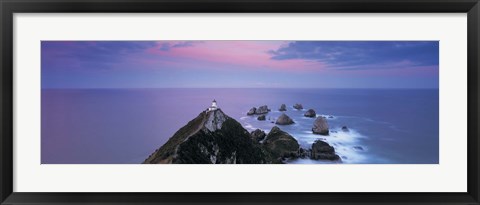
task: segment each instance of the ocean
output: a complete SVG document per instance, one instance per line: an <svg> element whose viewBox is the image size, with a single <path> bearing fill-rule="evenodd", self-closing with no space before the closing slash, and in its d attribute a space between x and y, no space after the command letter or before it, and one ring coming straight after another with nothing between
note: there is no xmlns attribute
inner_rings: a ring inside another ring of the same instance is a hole
<svg viewBox="0 0 480 205"><path fill-rule="evenodd" d="M275 124L271 122L282 113L278 111L281 104L287 104L287 113L296 123L278 127L295 137L302 147L309 148L316 139L324 140L334 147L343 164L439 164L439 89L272 89L237 88L213 89L153 88L151 89L42 89L41 112L41 164L139 164L156 149L163 145L175 132L207 108L215 98L223 112L239 122L249 131L259 128L268 132ZM314 119L302 116L310 108L315 110L318 116L326 116L331 132L329 136L316 135L311 132ZM246 116L249 108L267 105L272 110L267 116L267 121L258 121L255 116ZM294 164L313 164L330 162L304 159L298 159L287 162ZM305 109L300 111L292 108L295 103L301 103ZM350 132L341 132L341 126L347 126Z"/></svg>

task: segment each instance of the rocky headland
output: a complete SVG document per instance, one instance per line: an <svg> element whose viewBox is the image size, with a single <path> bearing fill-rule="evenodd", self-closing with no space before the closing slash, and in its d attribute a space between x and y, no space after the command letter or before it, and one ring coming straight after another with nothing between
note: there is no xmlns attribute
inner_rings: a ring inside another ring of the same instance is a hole
<svg viewBox="0 0 480 205"><path fill-rule="evenodd" d="M259 129L254 130L250 133L238 122L224 113L221 109L215 109L213 110L206 110L193 119L180 129L162 146L153 152L143 163L148 164L161 164L165 163L182 164L273 164L285 163L287 159L304 158L308 158L316 160L323 160L340 161L340 158L335 153L334 148L324 141L319 140L314 143L311 148L301 148L296 139L288 133L275 126L267 133ZM247 115L259 115L257 120L265 120L267 114L270 110L266 105L250 109ZM276 119L276 124L283 125L294 124L293 120L284 113Z"/></svg>

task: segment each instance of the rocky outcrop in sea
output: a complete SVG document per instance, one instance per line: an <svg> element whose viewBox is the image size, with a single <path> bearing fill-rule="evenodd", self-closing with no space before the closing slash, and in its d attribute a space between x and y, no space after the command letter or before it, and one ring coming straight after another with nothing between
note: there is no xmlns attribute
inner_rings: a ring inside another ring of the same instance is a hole
<svg viewBox="0 0 480 205"><path fill-rule="evenodd" d="M312 118L316 117L316 113L315 110L311 109L309 109L304 115L305 117L309 117Z"/></svg>
<svg viewBox="0 0 480 205"><path fill-rule="evenodd" d="M258 107L255 112L255 114L259 115L263 114L267 114L270 110L267 105L263 105L263 106Z"/></svg>
<svg viewBox="0 0 480 205"><path fill-rule="evenodd" d="M279 111L286 111L287 109L286 110L286 105L284 104L282 104L279 109Z"/></svg>
<svg viewBox="0 0 480 205"><path fill-rule="evenodd" d="M312 159L331 160L340 160L340 157L336 154L335 153L335 149L327 143L323 141L319 140L316 140L312 145L311 153L311 157Z"/></svg>
<svg viewBox="0 0 480 205"><path fill-rule="evenodd" d="M275 124L282 125L289 125L294 123L294 122L289 116L284 113L281 113L283 114L279 116L276 121Z"/></svg>
<svg viewBox="0 0 480 205"><path fill-rule="evenodd" d="M272 157L275 162L282 162L286 158L294 158L298 157L300 147L296 139L289 134L283 131L279 127L275 126L270 130L263 143L264 147L270 152Z"/></svg>
<svg viewBox="0 0 480 205"><path fill-rule="evenodd" d="M250 109L247 113L247 115L254 115L256 112L256 107L254 107Z"/></svg>
<svg viewBox="0 0 480 205"><path fill-rule="evenodd" d="M266 114L271 111L268 107L267 105L265 105L258 107L259 108L253 107L247 112L247 115L261 115Z"/></svg>
<svg viewBox="0 0 480 205"><path fill-rule="evenodd" d="M317 117L313 124L312 131L314 134L327 135L329 134L329 127L326 118L325 118L321 116L319 117Z"/></svg>
<svg viewBox="0 0 480 205"><path fill-rule="evenodd" d="M297 103L292 107L298 110L302 110L303 109L303 105L298 103Z"/></svg>
<svg viewBox="0 0 480 205"><path fill-rule="evenodd" d="M265 121L266 120L266 116L265 115L261 115L257 117L257 120L261 121Z"/></svg>

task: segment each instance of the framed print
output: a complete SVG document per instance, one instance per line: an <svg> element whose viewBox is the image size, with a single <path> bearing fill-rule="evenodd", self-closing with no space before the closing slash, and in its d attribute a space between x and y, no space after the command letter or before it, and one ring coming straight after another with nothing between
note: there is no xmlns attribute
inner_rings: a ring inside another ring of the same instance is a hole
<svg viewBox="0 0 480 205"><path fill-rule="evenodd" d="M430 204L444 203L461 204L479 204L478 151L478 46L478 1L337 1L175 1L1 1L2 19L2 67L1 204L49 204L56 203L97 204L138 203L183 204L211 203L228 204L331 204L379 203Z"/></svg>

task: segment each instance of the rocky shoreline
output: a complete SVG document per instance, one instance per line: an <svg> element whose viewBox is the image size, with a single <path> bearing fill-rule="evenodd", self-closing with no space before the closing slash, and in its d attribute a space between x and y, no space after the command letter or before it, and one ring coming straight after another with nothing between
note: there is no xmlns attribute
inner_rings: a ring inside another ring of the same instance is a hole
<svg viewBox="0 0 480 205"><path fill-rule="evenodd" d="M232 163L255 164L280 164L293 159L327 160L334 162L342 162L341 158L335 153L335 148L320 138L315 141L309 148L302 148L294 137L277 126L273 126L268 133L260 129L256 129L249 133L240 123L225 114L222 110L215 107L215 109L210 108L206 110L179 130L163 145L142 162L147 164L166 163L209 164L228 164ZM267 116L271 109L266 105L251 108L246 114L248 116L255 116L258 121L262 121L274 123L281 126L289 126L296 123L285 112L287 108L286 104L282 104L279 109L282 113L277 119ZM309 108L304 114L305 117L314 119L312 126L312 133L324 136L328 136L330 134L327 118L322 116L317 117L315 110ZM303 110L302 104L296 104L291 107L298 110ZM348 128L344 126L341 131L348 132Z"/></svg>
<svg viewBox="0 0 480 205"><path fill-rule="evenodd" d="M287 158L292 159L299 158L317 160L322 160L341 161L341 159L335 152L335 148L319 138L312 144L310 148L306 149L300 147L293 136L283 131L275 125L268 134L261 130L257 129L251 132L252 139L257 142L269 145L268 136L272 133L283 136L283 143L287 143L286 147L299 147L295 150L288 150L287 154L281 155L283 161ZM313 109L308 109L303 115L304 117L313 118L315 119L313 123L311 131L315 134L326 136L330 134L327 118L322 116L317 117L316 111ZM295 123L294 120L285 113L287 107L286 104L281 104L279 110L283 113L275 120L275 124L280 125L290 125ZM303 104L296 103L292 107L297 110L303 110ZM253 107L246 115L252 115L256 114L256 107ZM268 112L267 112L258 117L258 121L263 120ZM348 128L344 125L341 130L348 133ZM261 106L263 110L269 110L267 105ZM333 116L328 116L329 118L333 118Z"/></svg>

